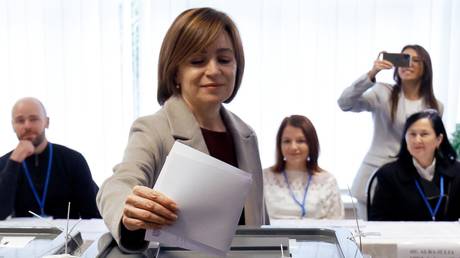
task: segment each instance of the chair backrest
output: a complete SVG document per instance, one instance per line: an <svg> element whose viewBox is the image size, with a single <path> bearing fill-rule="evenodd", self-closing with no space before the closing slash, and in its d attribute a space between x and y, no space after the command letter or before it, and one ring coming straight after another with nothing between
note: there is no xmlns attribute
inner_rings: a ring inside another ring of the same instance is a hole
<svg viewBox="0 0 460 258"><path fill-rule="evenodd" d="M366 204L367 216L368 221L369 219L369 212L372 206L373 199L376 187L378 183L377 174L378 169L377 171L376 169L372 175L369 181L368 182L366 192L367 200Z"/></svg>

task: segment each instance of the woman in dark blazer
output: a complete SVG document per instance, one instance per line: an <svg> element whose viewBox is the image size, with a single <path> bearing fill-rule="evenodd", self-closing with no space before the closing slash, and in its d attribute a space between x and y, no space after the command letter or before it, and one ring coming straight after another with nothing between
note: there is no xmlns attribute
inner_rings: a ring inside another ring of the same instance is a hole
<svg viewBox="0 0 460 258"><path fill-rule="evenodd" d="M412 115L407 119L401 144L401 148L396 160L381 167L375 174L376 187L368 213L369 220L396 221L452 221L460 219L460 164L457 160L457 154L448 141L446 131L440 116L435 110L425 110Z"/></svg>

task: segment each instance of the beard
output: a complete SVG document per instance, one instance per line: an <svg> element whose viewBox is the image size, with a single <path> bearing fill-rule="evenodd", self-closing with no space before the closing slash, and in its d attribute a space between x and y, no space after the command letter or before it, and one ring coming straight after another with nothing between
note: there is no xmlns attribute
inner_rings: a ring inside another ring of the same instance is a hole
<svg viewBox="0 0 460 258"><path fill-rule="evenodd" d="M38 147L40 144L44 142L45 138L45 133L44 131L38 135L32 142L32 144L35 146L33 147Z"/></svg>
<svg viewBox="0 0 460 258"><path fill-rule="evenodd" d="M18 139L21 140L26 140L30 141L33 145L34 147L38 147L40 144L44 142L45 138L45 132L44 130L34 138L30 139L30 136L28 136L30 132L31 131L27 132L21 136L18 136Z"/></svg>

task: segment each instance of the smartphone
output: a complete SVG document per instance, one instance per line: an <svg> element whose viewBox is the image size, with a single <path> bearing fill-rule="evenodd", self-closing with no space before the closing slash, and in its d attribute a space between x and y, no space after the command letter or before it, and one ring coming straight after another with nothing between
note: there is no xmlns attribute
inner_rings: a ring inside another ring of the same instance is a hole
<svg viewBox="0 0 460 258"><path fill-rule="evenodd" d="M409 67L411 62L411 57L409 54L397 53L386 53L384 52L382 57L383 59L391 62L394 66L399 67Z"/></svg>

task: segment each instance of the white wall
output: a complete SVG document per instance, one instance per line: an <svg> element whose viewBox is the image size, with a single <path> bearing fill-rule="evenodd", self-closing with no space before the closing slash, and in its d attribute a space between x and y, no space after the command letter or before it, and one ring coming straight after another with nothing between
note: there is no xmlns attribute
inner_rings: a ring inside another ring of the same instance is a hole
<svg viewBox="0 0 460 258"><path fill-rule="evenodd" d="M150 114L160 108L156 102L156 67L159 49L165 32L175 17L186 8L201 6L211 6L228 13L239 26L246 52L246 68L241 90L229 107L253 127L258 134L263 167L271 165L274 159L275 133L282 118L291 114L304 114L312 120L318 132L321 146L320 165L334 174L342 187L350 183L370 143L372 124L370 115L365 113L356 114L339 111L336 101L342 90L356 78L369 70L379 51L399 52L403 45L417 43L428 49L433 61L435 94L446 106L444 120L450 133L460 117L459 94L458 87L460 64L460 1L402 0L347 1L325 0L318 1L292 0L249 1L235 0L230 1L143 0L125 1L103 0L0 0L0 154L13 149L17 141L10 125L10 109L16 99L25 96L35 96L43 100L52 119L48 134L50 141L63 144L82 152L88 160L96 181L100 183L111 174L111 168L121 159L132 119L140 115ZM139 74L138 88L133 88L133 62L132 58L133 24L139 25ZM391 71L380 74L378 79L391 82ZM132 20L132 6L139 6L138 20Z"/></svg>

